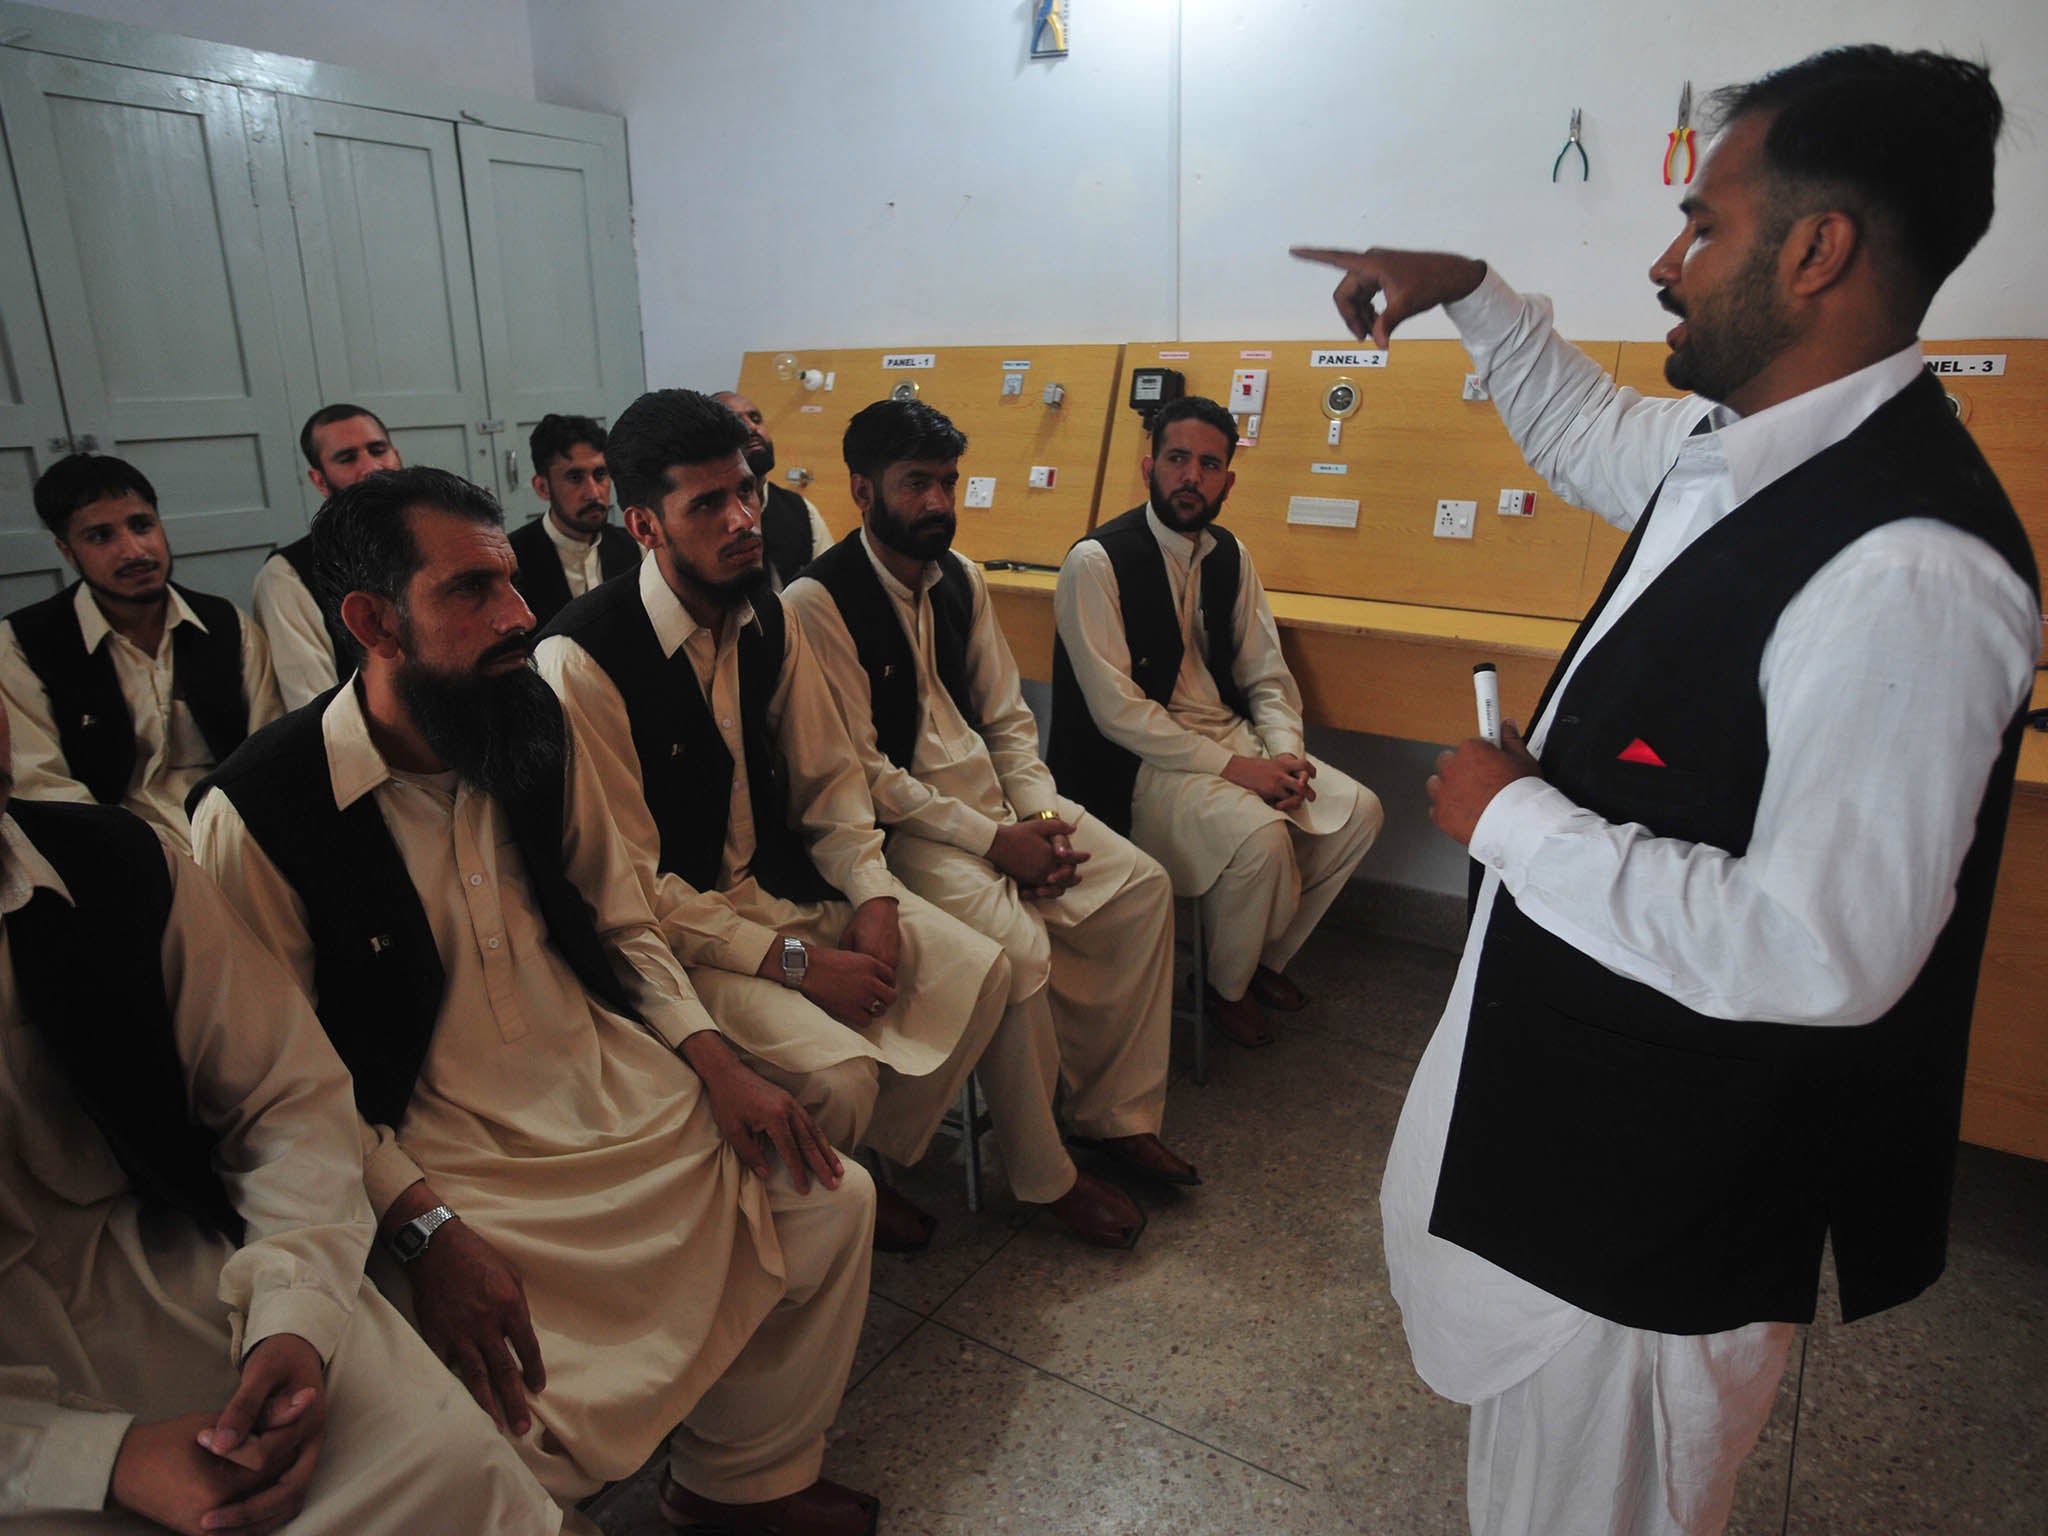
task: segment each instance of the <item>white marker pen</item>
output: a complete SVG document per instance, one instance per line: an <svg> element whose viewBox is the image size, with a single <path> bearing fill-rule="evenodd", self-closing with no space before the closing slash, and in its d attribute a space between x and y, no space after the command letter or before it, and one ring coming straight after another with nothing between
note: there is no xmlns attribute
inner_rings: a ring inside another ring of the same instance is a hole
<svg viewBox="0 0 2048 1536"><path fill-rule="evenodd" d="M1497 672L1494 663L1482 662L1473 667L1479 735L1489 743L1497 747L1501 744L1499 693Z"/></svg>

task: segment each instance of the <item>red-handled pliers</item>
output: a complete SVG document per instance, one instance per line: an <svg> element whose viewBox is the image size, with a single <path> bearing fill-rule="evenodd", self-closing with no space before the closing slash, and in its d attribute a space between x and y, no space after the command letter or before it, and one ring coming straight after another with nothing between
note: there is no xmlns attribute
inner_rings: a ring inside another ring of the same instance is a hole
<svg viewBox="0 0 2048 1536"><path fill-rule="evenodd" d="M1688 80L1683 86L1679 102L1676 125L1669 135L1667 150L1663 164L1663 179L1665 186L1673 185L1673 161L1679 150L1684 149L1684 168L1683 183L1689 185L1694 176L1696 165L1694 138L1694 131L1691 125L1691 86Z"/></svg>

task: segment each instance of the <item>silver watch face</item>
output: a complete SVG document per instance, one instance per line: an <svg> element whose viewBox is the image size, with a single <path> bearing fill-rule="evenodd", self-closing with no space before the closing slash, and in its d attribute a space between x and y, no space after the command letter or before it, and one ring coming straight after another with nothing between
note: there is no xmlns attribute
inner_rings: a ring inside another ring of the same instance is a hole
<svg viewBox="0 0 2048 1536"><path fill-rule="evenodd" d="M807 975L808 961L807 953L801 941L784 938L782 944L781 967L785 984L792 987L799 986Z"/></svg>

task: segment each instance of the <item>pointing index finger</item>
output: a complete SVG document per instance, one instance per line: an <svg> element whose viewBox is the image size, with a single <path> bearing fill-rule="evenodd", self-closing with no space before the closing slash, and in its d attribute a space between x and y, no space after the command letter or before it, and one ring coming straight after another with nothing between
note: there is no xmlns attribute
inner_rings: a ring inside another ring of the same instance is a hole
<svg viewBox="0 0 2048 1536"><path fill-rule="evenodd" d="M1366 253L1333 248L1295 245L1289 248L1291 255L1299 259L1354 270L1366 261Z"/></svg>

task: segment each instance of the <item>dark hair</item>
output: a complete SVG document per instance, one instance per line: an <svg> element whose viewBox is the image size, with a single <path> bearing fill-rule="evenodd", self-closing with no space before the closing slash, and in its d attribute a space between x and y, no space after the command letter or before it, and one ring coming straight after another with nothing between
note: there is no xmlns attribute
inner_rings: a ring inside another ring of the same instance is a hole
<svg viewBox="0 0 2048 1536"><path fill-rule="evenodd" d="M752 432L736 413L707 394L674 388L644 393L614 421L605 456L620 507L658 508L668 489L667 472L676 466L704 464L741 454Z"/></svg>
<svg viewBox="0 0 2048 1536"><path fill-rule="evenodd" d="M545 475L555 459L566 457L576 445L588 445L601 455L607 450L607 433L595 419L586 416L549 413L536 424L529 438L530 463L534 474Z"/></svg>
<svg viewBox="0 0 2048 1536"><path fill-rule="evenodd" d="M393 600L403 610L409 581L421 564L417 543L405 513L416 506L445 511L478 523L503 524L503 513L491 493L448 471L423 466L380 472L333 494L315 515L311 527L312 556L320 604L334 626L341 629L340 606L350 592L365 591Z"/></svg>
<svg viewBox="0 0 2048 1536"><path fill-rule="evenodd" d="M1193 420L1212 427L1221 432L1226 440L1225 463L1230 463L1239 437L1236 421L1224 407L1209 398L1189 395L1168 401L1151 414L1148 425L1152 457L1157 457L1166 429L1179 420Z"/></svg>
<svg viewBox="0 0 2048 1536"><path fill-rule="evenodd" d="M891 464L911 460L955 460L964 454L969 440L942 412L918 400L884 399L865 407L851 419L842 438L842 454L849 471L877 481Z"/></svg>
<svg viewBox="0 0 2048 1536"><path fill-rule="evenodd" d="M57 538L65 538L72 513L97 501L135 494L155 509L158 498L149 480L136 467L117 457L72 453L54 464L39 477L33 488L33 502L37 515Z"/></svg>
<svg viewBox="0 0 2048 1536"><path fill-rule="evenodd" d="M360 416L367 417L376 423L379 431L388 438L389 430L375 412L358 405L346 403L336 403L321 407L306 419L299 436L299 445L309 467L318 470L322 469L314 443L314 433L316 429Z"/></svg>
<svg viewBox="0 0 2048 1536"><path fill-rule="evenodd" d="M1717 127L1757 113L1769 116L1761 154L1766 174L1776 183L1773 200L1785 225L1805 214L1834 206L1854 215L1881 262L1909 281L1922 307L1981 238L1992 219L1995 148L2003 123L2003 108L1985 65L1930 51L1899 52L1875 44L1829 49L1747 84L1726 87L1709 98L1708 112Z"/></svg>

